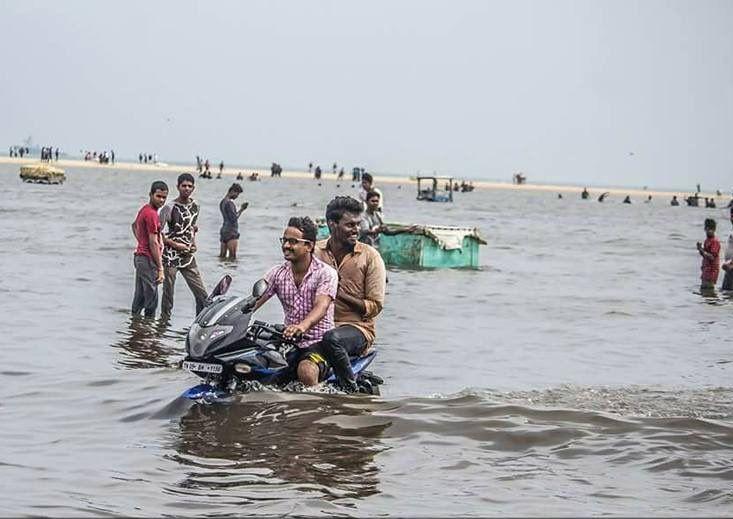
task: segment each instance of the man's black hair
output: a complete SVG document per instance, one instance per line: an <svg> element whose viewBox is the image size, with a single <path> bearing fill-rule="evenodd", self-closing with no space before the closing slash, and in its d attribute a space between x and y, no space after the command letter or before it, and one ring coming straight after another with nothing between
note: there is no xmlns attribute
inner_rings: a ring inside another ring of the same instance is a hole
<svg viewBox="0 0 733 519"><path fill-rule="evenodd" d="M195 180L192 174L188 173L182 173L182 174L178 176L177 182L177 186L180 186L182 183L187 181L193 184L195 184Z"/></svg>
<svg viewBox="0 0 733 519"><path fill-rule="evenodd" d="M361 214L363 210L363 206L361 202L349 196L337 196L331 200L327 206L325 215L327 221L333 221L338 223L341 219L344 213L348 212L356 214Z"/></svg>
<svg viewBox="0 0 733 519"><path fill-rule="evenodd" d="M235 183L232 184L228 191L231 192L235 192L242 193L243 191L243 189L240 183L235 182Z"/></svg>
<svg viewBox="0 0 733 519"><path fill-rule="evenodd" d="M373 197L376 197L381 198L381 196L379 192L372 190L370 190L366 195L366 199L367 201Z"/></svg>
<svg viewBox="0 0 733 519"><path fill-rule="evenodd" d="M716 230L716 222L715 220L711 218L707 218L704 223L704 227L705 229L709 229Z"/></svg>
<svg viewBox="0 0 733 519"><path fill-rule="evenodd" d="M152 183L150 190L150 195L152 195L157 191L163 191L167 192L169 191L168 187L166 183L162 181L156 181Z"/></svg>
<svg viewBox="0 0 733 519"><path fill-rule="evenodd" d="M304 239L312 242L316 242L317 227L313 220L306 216L307 217L291 217L288 222L287 226L295 228L301 231Z"/></svg>
<svg viewBox="0 0 733 519"><path fill-rule="evenodd" d="M365 180L371 183L373 182L373 178L371 174L369 173L363 173L361 177L363 182Z"/></svg>

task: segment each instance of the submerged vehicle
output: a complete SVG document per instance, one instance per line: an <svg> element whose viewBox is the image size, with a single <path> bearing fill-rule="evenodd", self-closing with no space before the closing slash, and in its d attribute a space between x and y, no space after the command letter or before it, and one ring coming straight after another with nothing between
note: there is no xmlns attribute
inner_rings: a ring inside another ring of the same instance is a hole
<svg viewBox="0 0 733 519"><path fill-rule="evenodd" d="M52 184L62 184L66 179L65 173L63 169L43 164L33 164L29 165L22 165L20 169L20 177L23 182L31 183Z"/></svg>
<svg viewBox="0 0 733 519"><path fill-rule="evenodd" d="M296 343L286 340L283 334L285 326L251 319L256 302L268 287L266 281L261 279L256 282L249 297L224 296L232 280L227 274L217 285L208 299L206 305L196 317L190 328L186 338L186 356L182 363L183 368L203 378L203 383L186 390L182 396L193 400L225 398L238 390L247 391L257 383L282 387L297 378L293 364L298 352ZM371 350L364 356L351 359L352 370L357 377L360 392L377 395L382 379L365 370L376 356L376 350ZM336 378L329 367L324 383L336 386Z"/></svg>

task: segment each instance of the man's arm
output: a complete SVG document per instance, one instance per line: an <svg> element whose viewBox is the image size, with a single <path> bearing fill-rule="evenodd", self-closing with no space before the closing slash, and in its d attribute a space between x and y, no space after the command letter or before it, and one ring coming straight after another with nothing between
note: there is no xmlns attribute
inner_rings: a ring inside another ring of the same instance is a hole
<svg viewBox="0 0 733 519"><path fill-rule="evenodd" d="M285 330L283 335L287 338L295 338L305 333L323 318L326 314L330 305L333 300L331 296L326 294L317 294L315 298L314 305L312 309L300 323L293 325L289 325Z"/></svg>
<svg viewBox="0 0 733 519"><path fill-rule="evenodd" d="M265 293L258 299L254 307L252 312L254 313L270 299L272 295L272 293Z"/></svg>
<svg viewBox="0 0 733 519"><path fill-rule="evenodd" d="M178 251L184 251L188 250L188 245L169 238L165 235L164 230L167 224L170 233L171 225L171 220L173 209L173 205L167 204L160 209L159 216L161 228L162 242L168 247Z"/></svg>
<svg viewBox="0 0 733 519"><path fill-rule="evenodd" d="M383 261L379 253L374 250L368 261L364 284L365 295L363 299L351 295L347 293L339 286L337 298L355 310L365 318L371 318L379 314L383 307L386 283L386 269Z"/></svg>
<svg viewBox="0 0 733 519"><path fill-rule="evenodd" d="M405 227L390 228L385 225L380 227L380 233L387 235L393 235L405 233L411 233L415 232L419 227L416 225Z"/></svg>
<svg viewBox="0 0 733 519"><path fill-rule="evenodd" d="M149 243L149 248L152 255L157 268L157 274L156 283L162 283L164 275L161 253L159 237L158 233L150 233L148 237Z"/></svg>
<svg viewBox="0 0 733 519"><path fill-rule="evenodd" d="M136 221L134 221L131 225L132 233L136 240L138 239L137 232Z"/></svg>
<svg viewBox="0 0 733 519"><path fill-rule="evenodd" d="M377 316L382 310L384 302L386 287L386 270L384 262L378 252L374 250L367 265L365 280L365 294L364 303L365 309L363 313L365 318L371 318Z"/></svg>
<svg viewBox="0 0 733 519"><path fill-rule="evenodd" d="M706 251L701 242L697 242L697 247L700 255L707 259L711 260L715 258L719 255L720 248L719 244L714 244L716 243L711 244L711 251Z"/></svg>
<svg viewBox="0 0 733 519"><path fill-rule="evenodd" d="M178 242L174 240L164 236L163 239L163 243L167 246L173 249L180 251L185 251L189 250L189 246L181 242Z"/></svg>
<svg viewBox="0 0 733 519"><path fill-rule="evenodd" d="M358 298L347 294L340 286L337 294L337 299L342 301L355 310L357 310L363 316L366 312L366 307L364 299Z"/></svg>
<svg viewBox="0 0 733 519"><path fill-rule="evenodd" d="M240 208L237 212L237 220L241 215L245 210L246 210L248 206L248 202L243 202L240 207Z"/></svg>

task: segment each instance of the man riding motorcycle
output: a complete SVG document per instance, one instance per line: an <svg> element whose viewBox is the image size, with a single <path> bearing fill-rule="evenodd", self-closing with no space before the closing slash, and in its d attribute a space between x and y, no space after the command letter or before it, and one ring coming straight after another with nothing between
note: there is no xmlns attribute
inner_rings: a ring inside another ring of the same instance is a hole
<svg viewBox="0 0 733 519"><path fill-rule="evenodd" d="M316 385L325 376L327 369L326 363L320 349L320 343L325 333L334 328L334 301L337 295L338 277L336 270L313 255L318 227L309 217L292 217L280 239L285 262L275 266L266 274L267 290L257 301L254 311L260 308L272 295L276 295L282 304L285 316L284 321L286 327L283 334L286 339L298 341L298 354L292 365L296 368L299 381L308 386Z"/></svg>

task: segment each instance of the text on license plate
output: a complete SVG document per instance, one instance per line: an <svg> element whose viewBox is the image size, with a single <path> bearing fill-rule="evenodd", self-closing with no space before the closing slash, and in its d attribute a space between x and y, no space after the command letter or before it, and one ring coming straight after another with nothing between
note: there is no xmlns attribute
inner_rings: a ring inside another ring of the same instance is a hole
<svg viewBox="0 0 733 519"><path fill-rule="evenodd" d="M212 373L221 373L223 369L222 365L218 364L205 363L188 361L184 361L182 365L183 368L190 371Z"/></svg>

